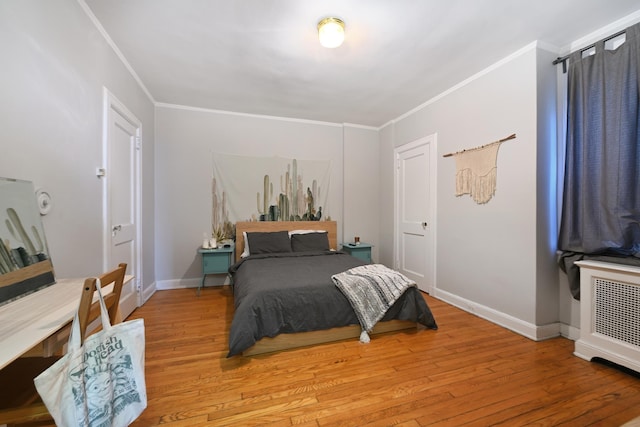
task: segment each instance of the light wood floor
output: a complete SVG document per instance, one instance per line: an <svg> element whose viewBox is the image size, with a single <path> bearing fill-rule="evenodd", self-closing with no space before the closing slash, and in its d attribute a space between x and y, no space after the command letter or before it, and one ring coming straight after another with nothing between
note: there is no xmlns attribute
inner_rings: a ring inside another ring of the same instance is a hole
<svg viewBox="0 0 640 427"><path fill-rule="evenodd" d="M249 426L254 425L297 426L432 426L538 425L543 426L618 426L640 415L640 378L604 364L587 362L572 355L573 341L560 338L537 343L427 296L428 300L440 329L377 336L367 345L351 340L249 358L238 357L226 359L227 335L233 311L232 295L228 287L208 287L197 297L194 289L159 291L145 305L134 312L131 318L144 318L146 326L146 370L148 408L133 425L138 427L165 424L172 426Z"/></svg>

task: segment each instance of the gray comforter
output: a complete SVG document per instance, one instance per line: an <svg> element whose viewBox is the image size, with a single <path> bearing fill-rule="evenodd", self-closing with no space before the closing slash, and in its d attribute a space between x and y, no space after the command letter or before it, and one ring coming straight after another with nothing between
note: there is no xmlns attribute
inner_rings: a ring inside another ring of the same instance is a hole
<svg viewBox="0 0 640 427"><path fill-rule="evenodd" d="M360 324L348 300L331 280L331 276L363 264L361 260L342 252L327 251L323 252L297 252L282 254L270 254L252 255L231 266L229 270L233 280L235 312L229 335L229 351L227 357L238 354L252 346L263 337L273 337L279 334L328 329L335 327ZM417 288L409 288L387 312L381 321L395 319L415 321L429 328L437 329L437 325L423 297Z"/></svg>

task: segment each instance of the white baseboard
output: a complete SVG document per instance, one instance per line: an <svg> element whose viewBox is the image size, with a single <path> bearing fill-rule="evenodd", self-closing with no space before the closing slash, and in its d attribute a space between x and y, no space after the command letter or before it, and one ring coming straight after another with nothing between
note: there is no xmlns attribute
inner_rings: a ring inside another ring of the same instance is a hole
<svg viewBox="0 0 640 427"><path fill-rule="evenodd" d="M157 282L153 282L150 286L144 287L142 293L142 304L146 303L156 291L157 290L156 283Z"/></svg>
<svg viewBox="0 0 640 427"><path fill-rule="evenodd" d="M546 325L538 326L485 306L450 293L436 288L433 296L461 309L498 325L513 331L530 339L535 341L539 341L556 337L561 335L561 324L558 322Z"/></svg>
<svg viewBox="0 0 640 427"><path fill-rule="evenodd" d="M196 288L201 285L202 278L193 278L191 279L177 279L157 281L156 284L156 289L159 290L182 289L191 288ZM205 287L229 285L229 281L228 277L219 275L208 275L205 282Z"/></svg>
<svg viewBox="0 0 640 427"><path fill-rule="evenodd" d="M580 328L579 328L569 325L563 323L562 325L561 323L561 328L560 332L562 336L571 340L576 341L579 339L580 335Z"/></svg>
<svg viewBox="0 0 640 427"><path fill-rule="evenodd" d="M628 368L640 373L640 364L636 355L634 355L634 350L637 355L637 351L630 346L624 349L626 353L618 351L615 347L611 350L599 345L595 345L587 341L579 339L575 344L574 355L590 362L594 358L601 358L606 360Z"/></svg>
<svg viewBox="0 0 640 427"><path fill-rule="evenodd" d="M197 288L201 282L201 279L183 279L161 280L156 282L156 289L159 290L182 289L189 288Z"/></svg>

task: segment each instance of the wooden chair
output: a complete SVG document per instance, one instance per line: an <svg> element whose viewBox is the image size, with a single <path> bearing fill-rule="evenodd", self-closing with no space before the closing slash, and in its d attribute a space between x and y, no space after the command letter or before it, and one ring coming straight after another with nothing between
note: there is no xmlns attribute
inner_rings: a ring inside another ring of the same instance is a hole
<svg viewBox="0 0 640 427"><path fill-rule="evenodd" d="M116 269L100 276L101 289L113 283L113 288L111 292L107 294L102 291L107 309L109 313L109 317L111 324L116 324L122 322L121 314L119 305L127 264L121 263ZM96 278L89 278L85 280L79 307L78 314L80 323L81 339L82 343L87 335L87 330L93 321L100 318L100 306L98 302L93 302L94 293L96 288Z"/></svg>
<svg viewBox="0 0 640 427"><path fill-rule="evenodd" d="M0 371L0 386L5 389L0 391L0 425L27 427L32 426L51 426L55 425L48 411L40 399L33 383L34 378L58 360L61 356L52 357L26 357L18 359L4 369ZM100 318L100 306L98 301L93 302L96 285L96 278L89 278L84 281L78 312L81 335L81 343L91 333L99 330L100 326L94 330L88 331L89 326L96 320ZM116 269L99 276L102 289L113 283L113 289L107 294L103 293L111 324L122 322L119 305L127 264L121 263Z"/></svg>

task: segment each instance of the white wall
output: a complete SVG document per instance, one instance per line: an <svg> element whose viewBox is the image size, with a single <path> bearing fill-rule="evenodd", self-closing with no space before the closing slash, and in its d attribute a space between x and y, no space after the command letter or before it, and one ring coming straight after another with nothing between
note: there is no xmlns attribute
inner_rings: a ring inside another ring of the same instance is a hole
<svg viewBox="0 0 640 427"><path fill-rule="evenodd" d="M389 245L393 242L379 239L379 207L389 201L380 199L379 182L379 139L377 130L352 126L344 126L344 213L343 242L352 242L355 236L359 236L361 241L373 244L372 253L373 262L377 262L379 258L379 247Z"/></svg>
<svg viewBox="0 0 640 427"><path fill-rule="evenodd" d="M557 267L548 261L554 256L551 248L542 247L541 240L548 235L548 223L539 221L542 201L549 189L540 187L539 173L547 173L537 158L544 155L554 141L539 135L537 119L540 111L547 111L537 103L541 95L547 96L547 90L538 90L539 73L550 73L555 80L555 69L549 64L544 70L538 67L538 49L531 45L461 84L391 124L381 132L381 157L384 161L381 179L393 176L393 163L391 156L393 148L433 133L438 134L437 216L438 226L436 250L436 290L435 295L530 336L538 334L537 327L558 321L557 298L554 294L549 300L549 289L557 289ZM487 204L477 205L469 196L455 197L455 159L441 157L446 153L479 146L505 137L514 132L518 138L503 143L498 152L496 194ZM381 217L381 230L390 230L392 226L392 207L387 207ZM391 184L386 184L380 198L392 199L393 189ZM389 261L390 252L386 252L384 258ZM555 92L551 99L555 103Z"/></svg>
<svg viewBox="0 0 640 427"><path fill-rule="evenodd" d="M341 243L343 226L351 234L357 231L365 238L377 239L376 197L359 191L365 181L375 181L377 175L375 169L370 167L370 163L377 164L377 132L369 129L335 124L235 114L170 106L159 106L156 111L157 124L156 159L156 250L157 276L159 288L196 286L201 276L201 262L197 252L203 233L210 230L211 200L212 154L219 153L265 157L278 156L288 158L330 160L332 169L330 187L330 211L323 211L325 216L338 221L338 239ZM374 213L370 221L351 224L343 219L344 206L348 206L349 217L357 218ZM220 283L223 278L207 278L207 283ZM353 180L353 186L344 182L343 173ZM229 218L233 221L250 219L251 211L246 218ZM346 193L349 201L342 206ZM253 200L256 194L246 194Z"/></svg>
<svg viewBox="0 0 640 427"><path fill-rule="evenodd" d="M378 181L380 190L379 195L381 201L379 209L379 226L380 240L387 243L379 247L379 262L388 266L394 266L394 210L394 203L389 201L395 200L394 195L394 177L395 173L394 146L394 132L395 128L393 122L380 130L379 180Z"/></svg>
<svg viewBox="0 0 640 427"><path fill-rule="evenodd" d="M82 277L101 273L103 269L102 184L94 172L102 163L103 87L107 88L134 113L142 123L143 139L143 207L143 286L152 285L154 280L153 237L153 170L154 112L152 103L104 40L78 3L72 0L23 0L0 2L0 55L3 59L0 68L0 142L2 149L0 160L0 176L34 181L35 186L47 189L52 196L53 208L43 221L56 277Z"/></svg>
<svg viewBox="0 0 640 427"><path fill-rule="evenodd" d="M558 234L557 223L557 134L557 67L552 63L558 54L542 49L536 49L537 103L536 120L537 124L536 183L536 278L535 313L536 325L547 325L560 322L559 303L560 284L558 278L559 267L556 262L557 238Z"/></svg>
<svg viewBox="0 0 640 427"><path fill-rule="evenodd" d="M203 233L210 230L211 212L211 200L212 154L219 153L265 157L277 156L289 158L330 160L332 169L330 187L330 211L323 214L338 222L338 241L342 242L356 235L378 247L378 212L379 200L376 189L378 178L378 132L374 129L356 126L226 113L161 105L156 109L156 194L156 255L158 288L169 288L196 286L201 278L201 261L197 252ZM221 284L225 277L207 277L207 284ZM246 218L229 218L233 220L249 220L250 212ZM256 194L247 194L252 200Z"/></svg>

